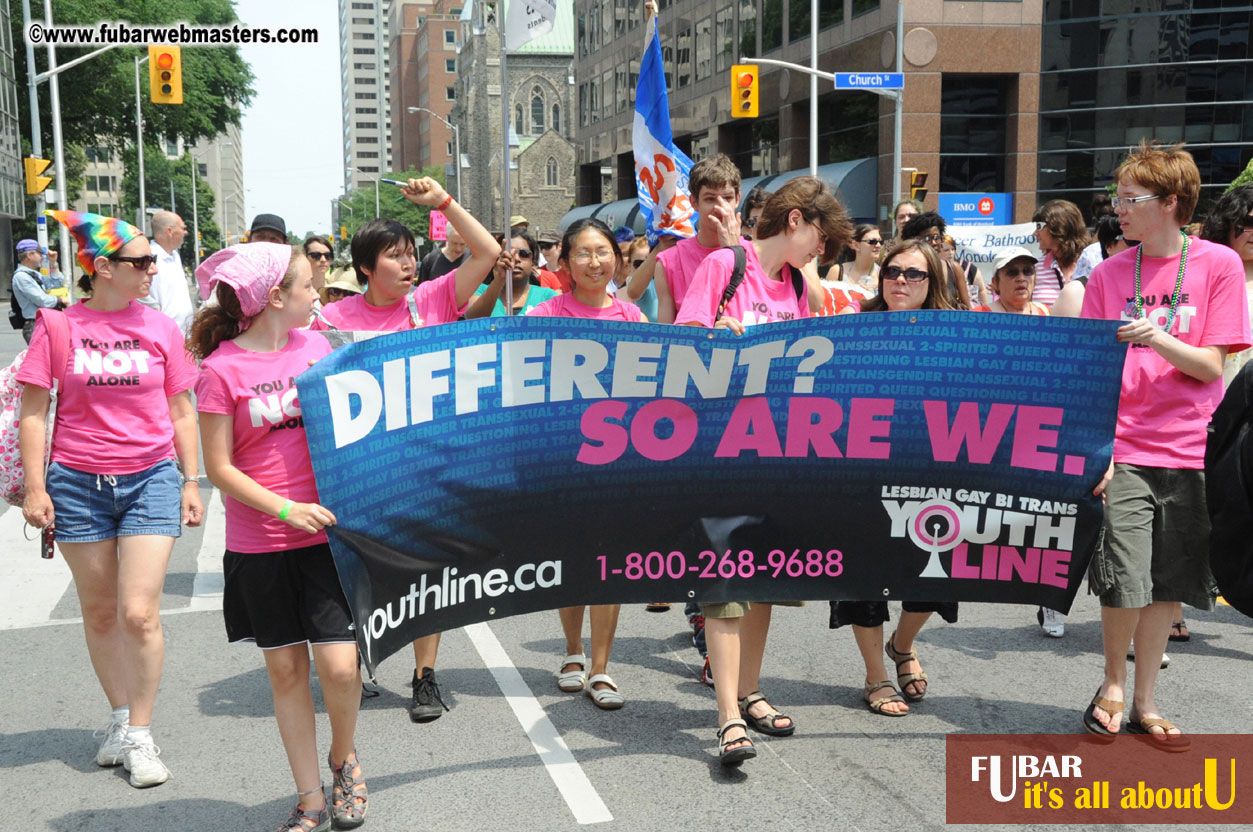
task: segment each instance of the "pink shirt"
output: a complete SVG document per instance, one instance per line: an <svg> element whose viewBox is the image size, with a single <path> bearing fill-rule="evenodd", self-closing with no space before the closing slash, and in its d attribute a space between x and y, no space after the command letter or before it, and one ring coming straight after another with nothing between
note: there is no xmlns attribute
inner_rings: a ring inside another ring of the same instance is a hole
<svg viewBox="0 0 1253 832"><path fill-rule="evenodd" d="M659 254L656 259L664 268L666 281L669 287L676 311L680 308L698 268L707 256L718 251L720 247L706 247L700 244L696 237L681 239L677 244ZM749 246L752 242L742 237L739 245Z"/></svg>
<svg viewBox="0 0 1253 832"><path fill-rule="evenodd" d="M1055 261L1053 254L1049 253L1037 262L1035 283L1031 300L1040 303L1049 308L1056 303L1064 284L1064 279Z"/></svg>
<svg viewBox="0 0 1253 832"><path fill-rule="evenodd" d="M591 307L577 300L572 293L562 294L536 306L527 313L528 316L538 316L580 318L634 322L641 322L643 318L642 312L635 304L619 300L609 295L610 305L602 308Z"/></svg>
<svg viewBox="0 0 1253 832"><path fill-rule="evenodd" d="M199 412L233 416L232 464L262 486L294 502L315 503L319 500L294 379L315 361L330 353L331 347L323 336L293 329L284 348L275 353L253 353L228 340L204 360L195 390ZM326 543L326 532L311 534L293 528L279 519L224 494L227 550L244 553L272 552Z"/></svg>
<svg viewBox="0 0 1253 832"><path fill-rule="evenodd" d="M1189 377L1148 346L1130 344L1123 373L1113 456L1115 462L1162 468L1203 469L1207 422L1223 395L1222 378L1206 383ZM1181 296L1171 334L1190 346L1218 346L1237 351L1251 344L1243 264L1233 249L1191 237ZM1088 280L1081 317L1129 321L1133 319L1135 249L1131 249L1097 264ZM1161 328L1166 324L1181 257L1142 259L1141 281L1145 315Z"/></svg>
<svg viewBox="0 0 1253 832"><path fill-rule="evenodd" d="M789 269L783 269L784 280L771 280L762 267L752 242L745 241L746 262L745 277L722 316L740 321L744 326L811 317L807 297L797 298ZM684 302L676 317L676 324L695 323L711 328L718 317L718 308L734 269L734 252L730 249L722 249L708 256L697 270Z"/></svg>
<svg viewBox="0 0 1253 832"><path fill-rule="evenodd" d="M71 348L60 388L51 460L81 471L100 474L132 474L174 457L174 433L167 399L193 387L197 369L185 349L182 333L171 317L133 301L126 309L110 312L92 310L79 302L65 311L71 334ZM27 354L16 380L51 389L52 379L48 333L41 319L36 325Z"/></svg>
<svg viewBox="0 0 1253 832"><path fill-rule="evenodd" d="M351 296L322 308L323 317L340 330L355 331L390 332L416 328L412 321L410 304L407 297L389 306L374 306L366 302L365 294ZM456 321L465 311L466 305L458 306L456 300L456 270L438 278L419 284L412 293L417 305L419 321L416 326L428 326ZM313 329L326 329L325 324L316 320Z"/></svg>

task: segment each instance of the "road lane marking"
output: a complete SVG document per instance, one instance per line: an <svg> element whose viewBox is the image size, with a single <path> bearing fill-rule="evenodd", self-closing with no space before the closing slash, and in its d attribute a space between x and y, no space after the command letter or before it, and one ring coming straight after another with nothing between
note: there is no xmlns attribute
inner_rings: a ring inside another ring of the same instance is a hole
<svg viewBox="0 0 1253 832"><path fill-rule="evenodd" d="M24 531L25 522L21 510L11 507L0 516L0 566L4 576L0 593L0 629L18 629L46 622L72 582L71 571L58 551L50 561L39 557L39 539L28 540ZM31 529L30 534L35 535L38 531Z"/></svg>
<svg viewBox="0 0 1253 832"><path fill-rule="evenodd" d="M486 623L475 623L464 628L471 642L492 674L510 707L530 739L535 750L578 823L591 824L612 821L613 817L559 733L551 722L495 635Z"/></svg>

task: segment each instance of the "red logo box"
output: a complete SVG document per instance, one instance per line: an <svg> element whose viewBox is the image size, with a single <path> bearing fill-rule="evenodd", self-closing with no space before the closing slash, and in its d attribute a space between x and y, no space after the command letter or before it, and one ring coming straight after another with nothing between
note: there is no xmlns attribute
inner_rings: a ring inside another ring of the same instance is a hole
<svg viewBox="0 0 1253 832"><path fill-rule="evenodd" d="M1121 734L1111 741L1085 735L949 735L946 744L946 821L950 824L1253 824L1253 735L1188 735L1188 749L1166 751L1151 737Z"/></svg>

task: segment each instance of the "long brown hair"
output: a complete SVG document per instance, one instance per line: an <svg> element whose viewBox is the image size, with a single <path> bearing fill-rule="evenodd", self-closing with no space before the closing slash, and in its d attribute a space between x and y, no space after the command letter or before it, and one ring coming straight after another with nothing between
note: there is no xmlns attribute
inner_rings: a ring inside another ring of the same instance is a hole
<svg viewBox="0 0 1253 832"><path fill-rule="evenodd" d="M927 294L920 309L927 310L954 310L959 309L949 294L949 285L948 274L944 267L944 263L935 249L922 238L897 240L882 256L878 280L878 295L861 304L861 311L866 312L889 311L884 295L884 285L885 276L883 270L897 256L912 251L920 253L926 261L929 278Z"/></svg>
<svg viewBox="0 0 1253 832"><path fill-rule="evenodd" d="M239 335L246 320L235 290L225 283L218 283L215 288L218 304L203 306L195 318L187 339L188 350L199 360L207 358L225 341L230 340ZM292 246L291 260L287 270L277 287L282 291L290 291L295 279L297 263L306 259L300 247Z"/></svg>
<svg viewBox="0 0 1253 832"><path fill-rule="evenodd" d="M1048 201L1039 207L1033 217L1033 222L1043 222L1055 242L1054 258L1061 266L1068 267L1076 262L1089 241L1082 213L1074 203L1066 200L1057 199Z"/></svg>

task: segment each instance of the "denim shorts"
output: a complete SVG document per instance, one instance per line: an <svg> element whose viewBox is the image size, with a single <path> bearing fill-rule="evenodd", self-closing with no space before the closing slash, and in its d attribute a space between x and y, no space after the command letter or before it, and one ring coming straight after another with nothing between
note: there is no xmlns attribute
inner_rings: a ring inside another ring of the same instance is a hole
<svg viewBox="0 0 1253 832"><path fill-rule="evenodd" d="M83 472L56 462L49 465L46 476L46 487L54 507L55 540L65 543L88 543L135 535L181 536L181 493L179 473L173 460L166 460L137 473L111 475Z"/></svg>

